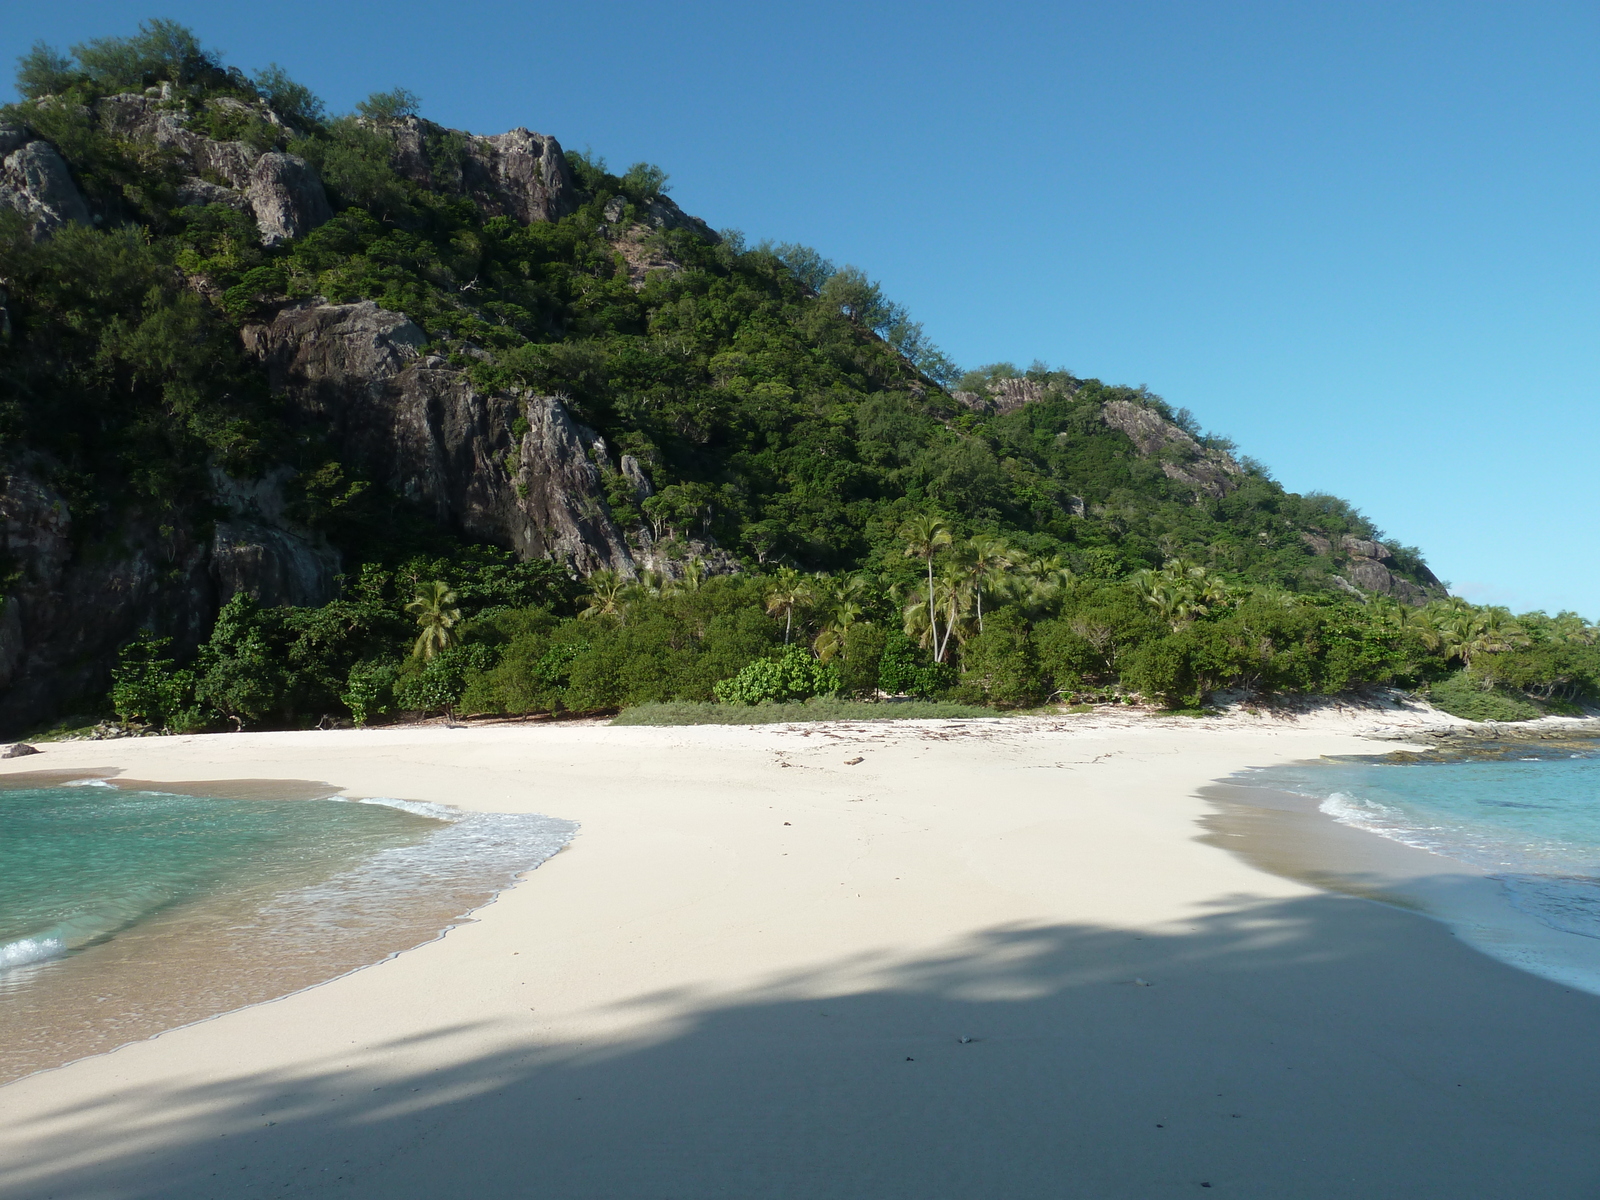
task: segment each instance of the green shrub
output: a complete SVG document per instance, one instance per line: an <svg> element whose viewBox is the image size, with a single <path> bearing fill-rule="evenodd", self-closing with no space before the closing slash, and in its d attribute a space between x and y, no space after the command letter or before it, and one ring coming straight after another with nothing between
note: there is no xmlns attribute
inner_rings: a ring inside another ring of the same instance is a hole
<svg viewBox="0 0 1600 1200"><path fill-rule="evenodd" d="M921 699L931 698L949 687L953 679L953 673L947 665L934 663L899 627L887 631L879 666L879 689L891 695L904 695Z"/></svg>
<svg viewBox="0 0 1600 1200"><path fill-rule="evenodd" d="M880 626L865 622L857 622L845 630L842 648L832 661L839 671L840 693L844 696L869 699L879 690L881 662L887 642L887 633Z"/></svg>
<svg viewBox="0 0 1600 1200"><path fill-rule="evenodd" d="M822 721L872 721L995 718L1004 715L991 709L941 701L900 701L870 702L818 696L804 702L770 703L750 706L687 702L652 703L626 709L611 721L612 725L676 726L710 724L765 724Z"/></svg>
<svg viewBox="0 0 1600 1200"><path fill-rule="evenodd" d="M984 631L971 639L962 648L962 674L955 693L958 698L974 702L985 702L1001 708L1029 707L1038 704L1048 694L1026 621L1017 609L1007 608L995 612L986 619Z"/></svg>
<svg viewBox="0 0 1600 1200"><path fill-rule="evenodd" d="M1523 721L1542 716L1540 709L1525 698L1500 689L1486 688L1467 671L1461 671L1430 686L1424 694L1429 703L1451 715L1474 721Z"/></svg>
<svg viewBox="0 0 1600 1200"><path fill-rule="evenodd" d="M1120 661L1122 682L1124 686L1150 700L1171 708L1198 707L1203 699L1203 690L1196 677L1190 660L1191 640L1179 632L1138 644L1126 652Z"/></svg>
<svg viewBox="0 0 1600 1200"><path fill-rule="evenodd" d="M393 685L394 703L400 710L428 712L452 712L461 700L469 672L482 672L494 664L494 653L491 647L480 643L447 647L424 662L414 658L406 660L397 673Z"/></svg>
<svg viewBox="0 0 1600 1200"><path fill-rule="evenodd" d="M195 703L193 672L176 668L175 660L164 656L173 639L155 636L149 631L141 631L138 638L120 650L118 666L113 670L112 705L121 721L179 733L197 731L207 724L205 707Z"/></svg>
<svg viewBox="0 0 1600 1200"><path fill-rule="evenodd" d="M807 650L792 645L785 648L778 659L761 659L747 665L736 676L715 685L714 692L718 701L726 705L752 705L806 700L815 696L833 696L839 691L840 683L838 671L831 665L819 662Z"/></svg>
<svg viewBox="0 0 1600 1200"><path fill-rule="evenodd" d="M394 687L400 671L400 662L396 660L369 660L352 665L347 675L346 688L339 698L349 710L357 726L365 726L375 717L390 714L396 706Z"/></svg>

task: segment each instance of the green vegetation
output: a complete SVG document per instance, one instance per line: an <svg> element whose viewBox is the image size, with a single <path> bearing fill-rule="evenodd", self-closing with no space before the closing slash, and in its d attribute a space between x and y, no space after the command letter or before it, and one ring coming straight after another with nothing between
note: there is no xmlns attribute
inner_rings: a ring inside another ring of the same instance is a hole
<svg viewBox="0 0 1600 1200"><path fill-rule="evenodd" d="M1438 708L1452 715L1474 721L1523 721L1544 715L1540 708L1523 697L1500 688L1487 688L1463 672L1432 684L1426 691L1427 700Z"/></svg>
<svg viewBox="0 0 1600 1200"><path fill-rule="evenodd" d="M1110 401L1134 405L1188 433L1206 453L1232 449L1154 395L1035 364L960 371L867 275L802 246L635 225L661 268L636 285L613 234L645 218L666 190L666 173L646 162L614 175L598 157L567 153L583 202L566 218L524 226L396 169L395 130L421 111L417 96L397 88L339 117L276 66L246 77L171 22L151 21L136 36L28 53L6 118L55 143L98 219L35 243L19 219L0 215L0 275L8 319L0 362L0 439L8 456L31 455L70 506L75 538L110 539L130 513L155 514L174 538L208 536L210 467L248 474L282 462L294 468L294 515L342 552L343 594L324 608L265 608L235 597L192 662L150 637L126 647L110 701L124 721L177 730L383 721L401 713L708 713L741 721L791 709L844 712L880 693L1003 709L1133 698L1193 709L1214 692L1334 692L1370 684L1425 688L1451 711L1540 713L1600 699L1597 630L1572 614L1522 616L1440 599L1418 609L1341 590L1329 545L1383 536L1353 507L1331 496L1290 494L1248 459L1226 489L1196 489L1167 450L1146 455L1102 417ZM596 572L586 579L451 537L357 470L315 434L289 427L237 331L296 298L371 299L420 323L437 352L488 388L524 386L564 396L573 414L646 467L656 491L642 502L622 485L607 494L617 525L684 548L692 540L737 554L743 573L713 577L685 550L681 579ZM222 204L182 205L170 159L107 131L92 110L106 95L147 89L198 132L302 155L321 173L336 217L281 247L261 248L252 216ZM416 125L432 162L460 162L461 136L424 121ZM1003 413L955 396L1026 384L1033 400ZM1398 581L1430 586L1418 551L1399 546L1388 566Z"/></svg>
<svg viewBox="0 0 1600 1200"><path fill-rule="evenodd" d="M416 560L398 576L369 566L342 600L318 609L260 609L242 596L229 602L193 666L180 666L151 639L132 643L116 676L113 700L122 719L171 729L303 723L334 712L364 723L403 712L446 712L463 715L595 714L655 705L721 706L717 720L769 719L744 710L859 711L847 706L888 694L1001 711L1139 699L1194 712L1213 694L1331 693L1376 683L1423 689L1444 710L1475 719L1512 720L1567 710L1600 692L1600 651L1594 627L1570 615L1521 617L1452 600L1416 607L1299 595L1261 584L1235 585L1182 561L1113 581L1079 577L1053 559L1027 559L1002 542L949 539L933 553L934 620L926 607L927 575L908 587L862 574L801 576L792 569L667 580L646 572L633 581L598 572L579 596L550 564L520 564L517 572L545 572L542 581L494 576L495 562L467 574L440 561Z"/></svg>
<svg viewBox="0 0 1600 1200"><path fill-rule="evenodd" d="M723 705L686 702L652 703L627 709L610 721L612 725L674 726L708 724L739 725L832 721L944 720L996 717L1000 715L989 709L947 702L908 701L892 703L878 703L833 699L814 699L807 701L732 708Z"/></svg>

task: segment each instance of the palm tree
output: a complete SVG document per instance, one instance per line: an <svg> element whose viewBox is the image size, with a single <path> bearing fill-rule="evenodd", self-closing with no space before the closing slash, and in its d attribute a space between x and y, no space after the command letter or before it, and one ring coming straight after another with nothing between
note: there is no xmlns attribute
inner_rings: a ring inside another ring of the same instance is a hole
<svg viewBox="0 0 1600 1200"><path fill-rule="evenodd" d="M903 608L905 633L932 651L935 662L944 662L952 633L964 642L968 628L966 618L973 595L972 579L957 563L948 563L925 589L921 588L913 592L911 601ZM944 629L940 629L937 615L942 611L945 618Z"/></svg>
<svg viewBox="0 0 1600 1200"><path fill-rule="evenodd" d="M1202 566L1183 560L1172 560L1159 571L1148 569L1138 572L1133 578L1133 583L1140 593L1172 626L1175 631L1210 612L1215 605L1226 599L1227 589L1223 580Z"/></svg>
<svg viewBox="0 0 1600 1200"><path fill-rule="evenodd" d="M952 533L942 518L932 514L920 514L907 520L898 533L905 543L904 556L924 559L927 572L926 595L929 625L932 635L937 643L937 627L934 576L934 561L940 549L952 545Z"/></svg>
<svg viewBox="0 0 1600 1200"><path fill-rule="evenodd" d="M436 580L419 586L415 599L404 607L406 611L415 614L421 631L413 647L413 656L427 662L437 653L455 644L457 638L452 629L461 618L460 610L454 606L458 596L445 582Z"/></svg>
<svg viewBox="0 0 1600 1200"><path fill-rule="evenodd" d="M813 583L793 567L784 567L779 569L767 591L766 610L769 614L775 616L781 613L785 616L785 645L791 641L794 612L797 607L804 607L811 602L814 594Z"/></svg>
<svg viewBox="0 0 1600 1200"><path fill-rule="evenodd" d="M1548 638L1560 644L1577 645L1593 645L1596 639L1596 627L1590 624L1575 611L1562 611L1548 622Z"/></svg>
<svg viewBox="0 0 1600 1200"><path fill-rule="evenodd" d="M817 576L818 603L822 626L812 646L822 661L827 662L843 647L846 631L859 620L864 611L863 598L866 581L857 573L838 577Z"/></svg>
<svg viewBox="0 0 1600 1200"><path fill-rule="evenodd" d="M705 566L703 560L699 558L692 558L684 565L682 577L675 584L676 590L688 592L694 592L698 591L705 578Z"/></svg>
<svg viewBox="0 0 1600 1200"><path fill-rule="evenodd" d="M1502 608L1479 609L1458 597L1449 600L1434 602L1423 610L1428 623L1420 630L1422 643L1429 649L1443 652L1447 661L1453 659L1470 668L1475 657L1484 654L1495 654L1530 645L1530 640L1508 611Z"/></svg>
<svg viewBox="0 0 1600 1200"><path fill-rule="evenodd" d="M978 632L983 632L983 596L985 588L996 582L1003 580L1005 571L1014 565L1015 557L1014 550L1002 539L988 535L977 535L968 540L964 548L964 560L972 570Z"/></svg>
<svg viewBox="0 0 1600 1200"><path fill-rule="evenodd" d="M621 597L625 603L633 603L641 600L659 597L665 591L670 590L662 575L650 569L641 569L634 580L623 587Z"/></svg>
<svg viewBox="0 0 1600 1200"><path fill-rule="evenodd" d="M592 572L586 579L590 592L578 599L587 601L587 607L580 611L579 618L593 618L605 616L621 616L628 583L617 571L607 568Z"/></svg>
<svg viewBox="0 0 1600 1200"><path fill-rule="evenodd" d="M1075 583L1074 573L1056 556L1035 556L1019 561L1012 583L1019 598L1028 609L1036 613L1047 608Z"/></svg>

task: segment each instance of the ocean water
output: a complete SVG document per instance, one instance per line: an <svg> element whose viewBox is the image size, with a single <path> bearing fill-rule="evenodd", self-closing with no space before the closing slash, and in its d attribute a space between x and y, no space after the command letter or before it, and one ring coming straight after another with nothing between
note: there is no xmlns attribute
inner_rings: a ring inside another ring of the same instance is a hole
<svg viewBox="0 0 1600 1200"><path fill-rule="evenodd" d="M1304 797L1335 821L1441 857L1438 874L1448 875L1451 863L1465 864L1494 883L1504 903L1550 930L1600 942L1600 742L1568 742L1554 746L1505 744L1475 749L1472 755L1454 759L1430 755L1335 759L1250 771L1228 781L1249 789L1263 788ZM1490 951L1538 970L1538 952L1501 952L1510 935L1502 929L1492 934ZM1585 985L1600 990L1600 976L1587 971ZM1583 953L1600 964L1600 943ZM1459 915L1446 911L1434 914L1450 920ZM1560 973L1571 977L1570 963Z"/></svg>
<svg viewBox="0 0 1600 1200"><path fill-rule="evenodd" d="M427 941L560 849L577 829L572 823L538 815L473 813L404 800L276 799L196 795L86 781L75 785L0 789L0 1081L321 982Z"/></svg>

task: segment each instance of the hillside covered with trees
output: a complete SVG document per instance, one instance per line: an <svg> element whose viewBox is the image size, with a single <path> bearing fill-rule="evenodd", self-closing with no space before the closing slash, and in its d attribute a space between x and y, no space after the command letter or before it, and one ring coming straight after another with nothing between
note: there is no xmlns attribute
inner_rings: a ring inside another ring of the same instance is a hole
<svg viewBox="0 0 1600 1200"><path fill-rule="evenodd" d="M276 66L247 77L172 22L150 21L135 35L28 53L0 122L0 433L6 600L0 619L0 719L15 729L113 708L125 723L175 730L387 721L403 713L592 713L660 699L746 703L821 695L946 697L1005 708L1132 699L1194 709L1214 693L1332 692L1378 684L1426 689L1463 716L1526 716L1600 699L1596 628L1574 615L1513 614L1449 598L1415 549L1393 543L1344 500L1293 493L1158 396L1034 364L958 369L868 275L807 248L714 232L670 201L666 173L644 162L620 172L525 129L485 138L429 123L409 92L379 94L338 116Z"/></svg>

